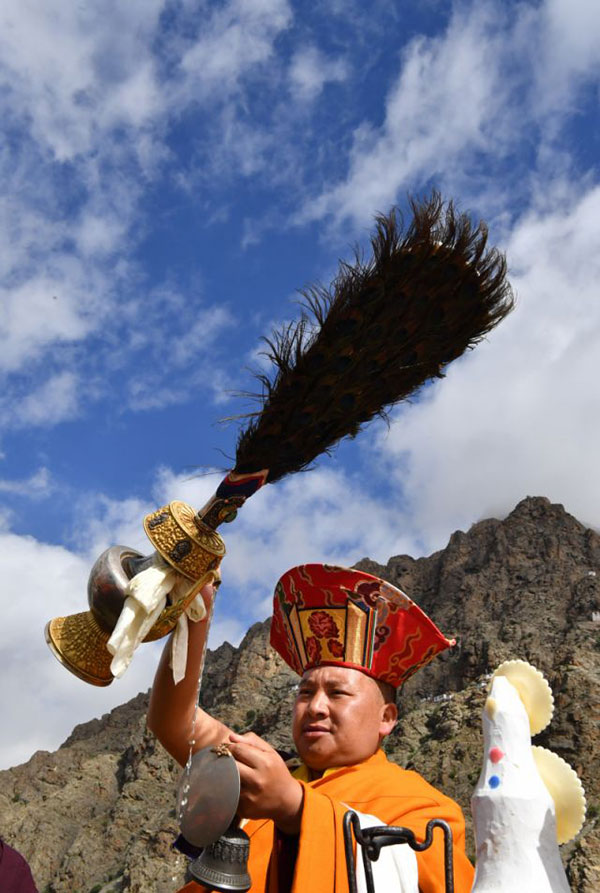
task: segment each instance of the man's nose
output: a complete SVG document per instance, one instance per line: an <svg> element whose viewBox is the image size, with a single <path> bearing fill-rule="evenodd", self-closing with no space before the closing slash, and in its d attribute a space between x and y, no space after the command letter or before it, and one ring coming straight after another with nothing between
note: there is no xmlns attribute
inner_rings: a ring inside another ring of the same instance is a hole
<svg viewBox="0 0 600 893"><path fill-rule="evenodd" d="M326 694L321 691L316 691L312 696L308 704L309 713L314 716L325 716L328 712L328 700Z"/></svg>

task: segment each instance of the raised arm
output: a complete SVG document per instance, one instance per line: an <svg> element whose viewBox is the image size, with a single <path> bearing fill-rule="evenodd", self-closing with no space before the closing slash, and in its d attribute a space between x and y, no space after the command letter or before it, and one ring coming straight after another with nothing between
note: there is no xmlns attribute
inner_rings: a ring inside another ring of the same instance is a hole
<svg viewBox="0 0 600 893"><path fill-rule="evenodd" d="M152 687L147 720L148 727L172 756L183 766L187 761L191 742L193 741L193 751L226 741L231 733L229 728L197 706L198 686L206 640L208 623L204 621L189 622L188 654L185 676L176 686L173 681L172 671L169 665L171 638L167 642L162 654ZM206 585L201 591L209 617L212 612L215 589L212 583Z"/></svg>

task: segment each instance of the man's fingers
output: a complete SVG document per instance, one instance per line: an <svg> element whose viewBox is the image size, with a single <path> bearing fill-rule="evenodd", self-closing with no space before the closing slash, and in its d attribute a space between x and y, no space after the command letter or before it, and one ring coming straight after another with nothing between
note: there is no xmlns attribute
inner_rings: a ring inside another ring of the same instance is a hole
<svg viewBox="0 0 600 893"><path fill-rule="evenodd" d="M257 781L256 774L254 767L249 766L239 761L238 766L242 791L242 796L245 788L257 788L256 781Z"/></svg>
<svg viewBox="0 0 600 893"><path fill-rule="evenodd" d="M251 743L243 741L235 742L231 741L229 748L232 755L238 764L242 763L255 769L258 768L263 764L265 751Z"/></svg>
<svg viewBox="0 0 600 893"><path fill-rule="evenodd" d="M244 763L249 766L258 767L263 764L265 753L270 755L276 753L272 747L255 733L250 732L243 735L231 733L229 737L229 748L236 761Z"/></svg>

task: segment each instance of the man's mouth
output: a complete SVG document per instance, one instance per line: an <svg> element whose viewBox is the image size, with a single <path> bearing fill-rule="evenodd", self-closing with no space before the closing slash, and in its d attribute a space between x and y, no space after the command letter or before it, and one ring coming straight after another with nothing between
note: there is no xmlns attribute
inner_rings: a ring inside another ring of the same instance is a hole
<svg viewBox="0 0 600 893"><path fill-rule="evenodd" d="M305 726L302 733L306 737L313 738L319 737L330 732L329 728L319 724L311 724L306 726Z"/></svg>

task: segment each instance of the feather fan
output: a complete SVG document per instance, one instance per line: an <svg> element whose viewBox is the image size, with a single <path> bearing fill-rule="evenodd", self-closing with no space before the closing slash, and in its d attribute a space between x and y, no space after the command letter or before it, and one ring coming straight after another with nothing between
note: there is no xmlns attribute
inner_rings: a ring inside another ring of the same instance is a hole
<svg viewBox="0 0 600 893"><path fill-rule="evenodd" d="M240 434L236 450L235 473L244 474L268 468L267 481L273 482L307 467L321 453L329 450L345 436L355 436L364 424L413 394L427 381L442 376L447 365L481 340L513 308L513 294L506 277L506 260L496 249L487 247L488 232L484 222L474 226L466 214L457 214L452 203L444 204L438 192L423 203L411 200L413 218L405 232L398 211L378 216L372 240L372 257L365 262L357 252L353 266L341 261L339 272L329 289L317 285L303 291L303 309L299 320L265 339L274 374L257 376L262 386L261 405Z"/></svg>

